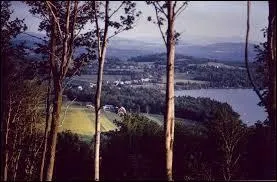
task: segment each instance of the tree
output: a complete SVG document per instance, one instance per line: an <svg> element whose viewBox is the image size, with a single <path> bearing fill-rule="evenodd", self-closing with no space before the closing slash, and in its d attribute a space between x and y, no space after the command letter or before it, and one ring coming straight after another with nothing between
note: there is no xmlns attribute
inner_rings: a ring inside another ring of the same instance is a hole
<svg viewBox="0 0 277 182"><path fill-rule="evenodd" d="M250 72L250 69L248 63L248 42L249 32L250 16L249 17L250 9L250 1L247 1L247 25L246 36L245 53L245 64L247 72L248 77L253 88L256 93L263 104L265 105L265 101L266 102L264 98L260 92L259 88L256 85L254 81Z"/></svg>
<svg viewBox="0 0 277 182"><path fill-rule="evenodd" d="M42 103L42 98L45 97L45 87L39 84L37 79L26 80L24 67L20 64L20 60L10 61L7 64L11 67L5 67L10 71L5 71L6 75L3 79L6 84L4 89L7 89L3 98L3 117L6 124L5 145L7 165L5 163L6 176L7 180L15 180L19 179L30 180L34 179L36 167L39 159L38 155L42 144L40 133L37 128L38 125L41 120L41 111L39 107Z"/></svg>
<svg viewBox="0 0 277 182"><path fill-rule="evenodd" d="M120 2L118 7L111 10L110 1L103 2L99 1L94 1L90 2L92 8L88 15L91 17L91 21L95 26L95 30L86 34L91 36L90 38L94 39L96 36L96 43L98 66L98 72L96 89L95 100L95 130L96 128L95 135L95 159L94 157L95 163L95 173L94 178L97 182L99 179L99 167L100 145L100 113L101 105L100 107L101 99L101 95L103 76L104 62L106 58L106 53L109 39L122 32L127 30L132 29L136 19L142 12L136 12L135 6L137 5L133 2L125 1ZM120 10L124 10L124 15L119 16L117 15ZM114 28L114 33L109 36L109 31ZM103 21L103 28L100 27L101 24L100 21Z"/></svg>
<svg viewBox="0 0 277 182"><path fill-rule="evenodd" d="M45 110L46 112L45 128L43 140L44 145L43 150L42 157L41 157L40 174L40 181L43 181L45 161L46 154L47 150L47 143L48 135L50 127L50 118L52 102L51 101L52 86L51 78L49 78L48 81L47 91L46 106ZM51 71L50 74L51 76Z"/></svg>
<svg viewBox="0 0 277 182"><path fill-rule="evenodd" d="M269 89L268 93L269 103L269 110L268 112L269 116L269 120L271 128L271 137L273 148L273 169L274 169L273 173L273 178L276 178L276 148L276 2L270 0L269 2L269 6L268 27L268 38L267 40L269 49L267 62L269 70Z"/></svg>
<svg viewBox="0 0 277 182"><path fill-rule="evenodd" d="M245 56L245 61L247 68L249 78L255 91L259 97L262 103L265 107L268 113L269 124L271 128L270 137L272 142L269 144L273 146L273 154L272 154L274 158L273 162L274 167L272 168L276 169L275 159L276 143L276 39L276 1L268 1L269 5L268 28L266 33L267 37L267 41L264 45L265 50L263 54L258 55L260 59L264 59L264 73L265 73L264 77L266 80L266 89L262 95L255 84L253 84L253 81L249 72L248 63L248 44L249 22L249 17L250 3L248 0L247 13L247 28L246 33ZM276 174L274 171L274 177Z"/></svg>
<svg viewBox="0 0 277 182"><path fill-rule="evenodd" d="M208 128L208 134L211 138L216 147L218 147L222 157L219 161L221 165L220 167L222 171L223 177L225 181L229 181L234 178L235 174L238 170L239 166L239 162L241 155L239 148L242 144L242 140L246 134L246 125L239 120L237 115L233 115L227 108L223 107L222 108L213 110L215 114L212 120L206 123L206 127Z"/></svg>
<svg viewBox="0 0 277 182"><path fill-rule="evenodd" d="M64 82L66 76L70 76L76 73L82 64L86 59L85 55L78 56L74 56L73 53L77 45L78 36L81 30L83 29L87 19L83 17L83 14L87 5L79 3L78 1L54 2L47 1L45 2L26 2L31 8L30 12L35 15L39 15L42 20L40 24L40 30L45 30L50 39L49 49L48 53L49 57L49 62L52 74L54 95L53 102L52 118L49 136L49 140L47 146L48 151L45 162L46 168L45 180L52 180L54 166L56 147L58 127L60 120L60 115L62 103L62 97L63 91L66 85Z"/></svg>
<svg viewBox="0 0 277 182"><path fill-rule="evenodd" d="M271 123L273 135L275 135L276 129L276 68L276 19L276 2L274 1L269 1L269 8L268 27L268 41L267 39L269 49L267 62L269 70L269 95L270 101L269 105L270 105L269 119Z"/></svg>
<svg viewBox="0 0 277 182"><path fill-rule="evenodd" d="M164 118L165 143L166 165L166 172L167 180L172 181L173 179L172 169L173 157L174 128L174 120L175 116L174 105L174 71L175 49L175 45L180 34L174 30L176 18L186 9L188 2L169 1L163 2L163 4L159 1L151 1L146 3L153 5L156 15L156 22L155 22L158 26L167 50L167 70L166 93L166 98L165 102L166 104L166 108ZM163 26L166 19L167 21L167 29L165 34L162 29L162 24ZM148 17L148 20L151 21L151 17ZM182 3L178 6L178 3Z"/></svg>
<svg viewBox="0 0 277 182"><path fill-rule="evenodd" d="M27 28L28 27L24 24L24 20L25 19L21 20L17 18L14 20L10 19L11 15L13 12L10 8L11 4L7 1L1 1L1 41L0 39L1 47L1 64L2 62L1 69L1 83L3 84L0 88L6 88L3 86L8 84L7 80L4 79L4 75L8 75L8 70L6 69L10 66L12 67L9 63L11 59L11 54L15 57L20 54L20 52L23 50L19 48L21 47L13 47L11 42L12 38L16 37L18 34L26 30ZM3 148L4 150L2 158L3 163L2 164L1 169L3 169L3 171L1 171L1 178L5 181L7 180L8 176L8 163L9 157L7 148L8 146L7 140L9 135L9 128L10 120L6 118L5 118L3 109L1 111L2 115L4 119L3 119L1 123L1 127L3 131L1 137L2 142L4 147ZM7 90L3 89L3 101L7 95ZM4 101L3 105L7 104Z"/></svg>

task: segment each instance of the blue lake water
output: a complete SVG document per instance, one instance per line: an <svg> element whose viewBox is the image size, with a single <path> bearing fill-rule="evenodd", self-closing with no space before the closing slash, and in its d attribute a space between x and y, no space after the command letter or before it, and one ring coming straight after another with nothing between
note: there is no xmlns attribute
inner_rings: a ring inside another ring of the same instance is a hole
<svg viewBox="0 0 277 182"><path fill-rule="evenodd" d="M248 125L253 125L257 120L263 121L267 118L267 114L264 110L264 108L257 105L259 101L259 99L255 92L251 89L200 89L198 90L181 90L175 91L175 96L181 96L202 97L206 97L222 102L227 102L233 109L235 111L239 114L240 114L240 119L245 123Z"/></svg>

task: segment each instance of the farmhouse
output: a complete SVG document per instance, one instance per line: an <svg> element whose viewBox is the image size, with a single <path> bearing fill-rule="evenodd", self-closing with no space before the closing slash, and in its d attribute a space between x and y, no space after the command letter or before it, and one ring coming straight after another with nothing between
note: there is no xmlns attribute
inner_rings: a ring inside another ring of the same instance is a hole
<svg viewBox="0 0 277 182"><path fill-rule="evenodd" d="M126 110L123 106L119 108L118 111L118 115L121 116L126 114L128 112Z"/></svg>

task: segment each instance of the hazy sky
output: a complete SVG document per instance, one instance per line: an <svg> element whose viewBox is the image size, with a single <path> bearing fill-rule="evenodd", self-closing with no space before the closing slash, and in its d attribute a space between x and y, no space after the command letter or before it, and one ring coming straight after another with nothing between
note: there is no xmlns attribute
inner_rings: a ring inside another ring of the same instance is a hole
<svg viewBox="0 0 277 182"><path fill-rule="evenodd" d="M243 42L245 38L246 26L246 19L247 1L191 1L186 9L178 18L176 22L176 30L182 33L182 40L190 42L201 43L208 43L229 41L238 42ZM143 40L160 40L161 36L157 26L147 21L146 18L154 13L153 8L142 1L138 1L137 6L143 13L137 25L134 29L119 35L120 37ZM250 40L253 42L260 42L264 40L261 29L268 25L267 19L268 17L268 5L267 1L251 1L250 34ZM28 31L33 32L37 32L39 20L28 13L28 7L24 4L20 2L11 2L15 11L13 17L25 18L28 27Z"/></svg>

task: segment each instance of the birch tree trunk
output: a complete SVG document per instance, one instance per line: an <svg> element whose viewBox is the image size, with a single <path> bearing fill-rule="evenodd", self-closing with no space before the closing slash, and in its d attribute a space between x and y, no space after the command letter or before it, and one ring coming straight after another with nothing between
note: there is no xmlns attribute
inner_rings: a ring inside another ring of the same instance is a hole
<svg viewBox="0 0 277 182"><path fill-rule="evenodd" d="M109 9L109 1L106 1L105 10L105 19L104 36L102 42L102 44L100 44L100 33L99 28L98 19L97 15L95 15L95 19L97 30L98 51L98 71L97 84L97 88L95 98L95 143L94 170L94 180L99 182L100 164L99 166L100 160L100 137L101 133L100 128L100 123L101 95L102 88L103 76L104 63L106 54L107 44L107 37L109 22L109 17L108 13ZM95 9L96 8L96 4L94 4Z"/></svg>
<svg viewBox="0 0 277 182"><path fill-rule="evenodd" d="M55 161L55 157L57 140L58 127L60 118L60 115L62 103L62 93L61 82L60 84L59 80L56 80L54 84L54 89L55 95L54 99L52 116L51 129L49 135L49 152L47 156L46 155L46 160L47 168L45 181L50 181L52 180L54 165Z"/></svg>
<svg viewBox="0 0 277 182"><path fill-rule="evenodd" d="M165 139L166 161L166 174L168 182L173 180L172 168L173 160L173 153L174 131L174 98L174 63L175 55L174 34L174 27L173 8L172 1L168 1L167 4L168 18L167 51L167 72L166 93L166 108L164 120L165 120L164 126L165 128Z"/></svg>
<svg viewBox="0 0 277 182"><path fill-rule="evenodd" d="M47 149L48 133L48 132L50 128L50 105L51 87L51 79L53 78L49 78L48 83L47 93L46 108L46 114L45 129L43 141L44 147L41 160L40 173L40 181L43 181L44 172L44 168L45 160ZM51 73L50 74L51 76Z"/></svg>
<svg viewBox="0 0 277 182"><path fill-rule="evenodd" d="M100 133L101 135L100 126L100 112L101 106L100 108L101 99L102 83L103 77L103 73L104 59L103 61L100 57L98 69L97 88L95 99L95 130L96 128L95 135L95 157L94 155L95 161L94 160L95 170L95 181L99 181L99 171L100 165L99 167L100 145Z"/></svg>
<svg viewBox="0 0 277 182"><path fill-rule="evenodd" d="M12 100L11 102L11 97L10 95L9 102L9 106L8 115L7 119L5 123L6 126L5 127L4 138L5 136L4 143L5 141L4 146L4 158L3 162L4 160L3 169L4 167L3 172L3 181L7 181L8 177L8 161L9 157L8 148L8 141L9 131L9 127L11 116L11 112L12 108L11 104Z"/></svg>
<svg viewBox="0 0 277 182"><path fill-rule="evenodd" d="M56 68L54 66L55 58L54 56L56 52L56 33L57 35L56 25L54 21L54 18L52 16L51 35L51 52L49 61L50 61L52 73L53 73L54 92L55 94L53 104L53 109L52 116L51 127L49 135L49 140L47 144L49 150L46 154L45 161L46 169L45 180L50 181L52 180L53 171L54 167L55 155L56 143L58 128L59 115L61 107L62 92L61 87L61 83L59 83L59 76L58 76Z"/></svg>

